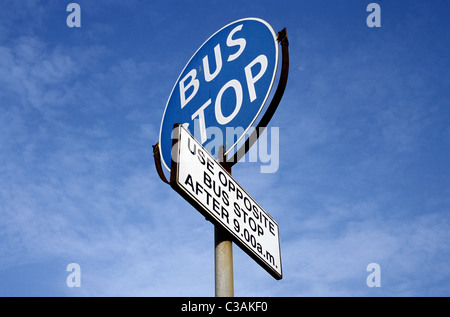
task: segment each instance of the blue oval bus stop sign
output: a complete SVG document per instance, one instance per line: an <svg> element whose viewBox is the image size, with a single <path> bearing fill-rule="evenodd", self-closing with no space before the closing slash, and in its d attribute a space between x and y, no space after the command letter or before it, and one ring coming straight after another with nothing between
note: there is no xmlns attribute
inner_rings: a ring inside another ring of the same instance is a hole
<svg viewBox="0 0 450 317"><path fill-rule="evenodd" d="M271 26L264 20L257 18L245 18L231 23L222 28L210 37L195 53L184 68L174 86L167 102L160 128L159 147L163 164L169 172L171 164L172 132L174 123L180 123L187 127L191 134L203 145L208 141L208 128L220 129L222 136L226 135L227 128L234 128L234 131L242 131L241 135L226 141L231 144L223 144L226 150L225 154L229 153L245 135L260 114L268 97L274 82L278 63L278 48L276 35Z"/></svg>

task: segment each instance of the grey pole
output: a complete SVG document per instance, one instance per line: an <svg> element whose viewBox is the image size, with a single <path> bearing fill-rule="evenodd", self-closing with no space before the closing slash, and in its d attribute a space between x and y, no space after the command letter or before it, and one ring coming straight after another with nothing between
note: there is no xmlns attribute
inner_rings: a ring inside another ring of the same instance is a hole
<svg viewBox="0 0 450 317"><path fill-rule="evenodd" d="M232 243L230 234L224 229L216 225L214 228L215 252L215 297L234 297L233 269ZM224 147L222 145L219 149L219 156L221 165L225 168L227 172L231 175L231 167L226 163Z"/></svg>

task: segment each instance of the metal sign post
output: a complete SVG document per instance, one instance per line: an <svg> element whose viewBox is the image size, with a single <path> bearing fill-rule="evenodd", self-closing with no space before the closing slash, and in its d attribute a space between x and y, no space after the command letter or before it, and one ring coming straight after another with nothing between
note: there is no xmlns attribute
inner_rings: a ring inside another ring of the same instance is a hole
<svg viewBox="0 0 450 317"><path fill-rule="evenodd" d="M232 242L229 234L223 229L216 225L214 227L214 250L215 258L214 256L215 270L215 297L234 297L233 267L233 259Z"/></svg>
<svg viewBox="0 0 450 317"><path fill-rule="evenodd" d="M232 238L228 232L219 226L215 225L214 228L214 251L215 255L214 259L215 267L215 297L234 297L233 269ZM227 163L223 145L219 149L219 158L221 158L220 164L231 176L231 168Z"/></svg>

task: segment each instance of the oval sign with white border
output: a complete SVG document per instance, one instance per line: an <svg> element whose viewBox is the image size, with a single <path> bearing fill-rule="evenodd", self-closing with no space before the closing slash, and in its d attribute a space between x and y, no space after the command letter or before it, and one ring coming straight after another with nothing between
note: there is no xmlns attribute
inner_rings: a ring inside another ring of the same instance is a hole
<svg viewBox="0 0 450 317"><path fill-rule="evenodd" d="M275 79L278 61L278 46L275 32L267 22L258 18L245 18L233 22L225 26L211 36L195 53L184 68L174 86L167 102L160 128L159 146L163 164L169 172L171 164L172 132L174 123L182 123L204 147L214 134L216 139L220 131L227 154L232 150L245 135L260 114L269 95ZM233 138L226 137L228 127L228 132L233 131Z"/></svg>

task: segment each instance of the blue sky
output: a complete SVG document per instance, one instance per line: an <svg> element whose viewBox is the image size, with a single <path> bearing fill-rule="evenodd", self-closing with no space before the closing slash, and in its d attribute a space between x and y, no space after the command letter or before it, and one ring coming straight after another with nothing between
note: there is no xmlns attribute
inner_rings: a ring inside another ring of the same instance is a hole
<svg viewBox="0 0 450 317"><path fill-rule="evenodd" d="M270 23L277 32L286 26L290 43L290 75L285 95L269 126L280 128L280 167L276 173L262 175L259 163L238 163L233 169L233 177L279 222L284 279L276 281L235 245L233 251L235 296L450 296L450 124L450 21L450 7L447 1L232 1L77 1L81 8L81 28L68 28L66 7L71 1L4 0L0 14L0 296L214 296L213 226L158 177L153 164L152 145L157 142L162 114L173 85L190 57L209 36L225 25L240 18L259 17ZM381 28L369 28L366 23L368 3L377 2L381 9ZM69 288L66 284L68 263L78 263L81 268L81 288ZM367 264L378 263L381 269L381 287L367 287Z"/></svg>

